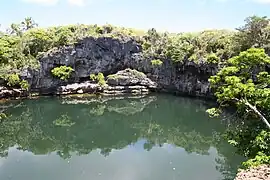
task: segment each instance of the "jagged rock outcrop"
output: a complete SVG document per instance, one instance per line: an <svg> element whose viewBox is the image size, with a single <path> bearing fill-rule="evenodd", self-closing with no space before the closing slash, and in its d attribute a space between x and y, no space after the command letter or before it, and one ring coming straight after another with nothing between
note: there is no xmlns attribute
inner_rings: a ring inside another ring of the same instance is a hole
<svg viewBox="0 0 270 180"><path fill-rule="evenodd" d="M159 90L174 92L187 95L208 97L212 95L209 87L208 78L217 71L217 67L206 63L202 61L198 63L191 61L185 60L181 63L174 63L168 59L162 60L163 64L160 66L155 66L151 64L151 59L145 58L142 53L142 48L140 44L131 38L116 39L109 37L100 37L98 38L90 37L82 40L72 46L64 47L58 49L54 49L46 53L39 59L40 63L40 69L37 71L31 71L27 72L24 78L29 80L33 91L37 91L43 94L46 93L53 93L61 86L73 83L80 83L86 80L89 80L89 75L101 72L105 75L113 74L119 71L128 68L135 69L144 73L154 82L156 82ZM68 81L62 81L52 76L51 71L53 68L62 65L70 66L75 70ZM108 82L112 84L124 84L127 80L123 78L116 80L110 78Z"/></svg>
<svg viewBox="0 0 270 180"><path fill-rule="evenodd" d="M238 173L236 178L234 179L237 180L269 180L270 178L270 165L262 165L260 166L251 168L247 170L242 170Z"/></svg>

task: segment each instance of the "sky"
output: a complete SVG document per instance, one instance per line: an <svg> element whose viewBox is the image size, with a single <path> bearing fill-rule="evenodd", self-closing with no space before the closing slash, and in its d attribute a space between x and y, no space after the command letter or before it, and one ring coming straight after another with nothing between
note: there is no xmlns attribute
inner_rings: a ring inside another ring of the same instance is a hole
<svg viewBox="0 0 270 180"><path fill-rule="evenodd" d="M100 25L108 23L114 25L146 30L150 28L155 28L159 31L180 32L195 31L199 31L207 29L234 29L243 25L246 17L254 15L270 17L270 0L138 0L134 1L128 0L0 0L0 19L1 29L5 29L12 23L20 22L26 17L31 17L42 27L47 27L57 25L78 24L98 24Z"/></svg>

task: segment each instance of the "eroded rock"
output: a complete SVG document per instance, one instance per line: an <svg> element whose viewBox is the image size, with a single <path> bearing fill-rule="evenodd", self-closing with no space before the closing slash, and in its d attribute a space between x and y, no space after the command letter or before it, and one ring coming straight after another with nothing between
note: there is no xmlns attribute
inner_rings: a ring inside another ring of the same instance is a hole
<svg viewBox="0 0 270 180"><path fill-rule="evenodd" d="M127 69L120 71L119 71L115 74L109 75L107 78L107 83L108 85L119 86L135 86L137 85L153 89L157 88L157 83L148 78L145 74L136 70L127 68L129 69Z"/></svg>
<svg viewBox="0 0 270 180"><path fill-rule="evenodd" d="M237 180L270 180L270 165L262 165L260 166L251 168L246 170L242 170L238 173L236 178L234 179Z"/></svg>
<svg viewBox="0 0 270 180"><path fill-rule="evenodd" d="M58 87L57 89L57 93L55 93L61 95L68 94L73 94L94 93L101 93L105 95L116 95L129 93L134 94L146 94L157 87L157 83L154 82L148 78L145 74L138 71L129 69L125 69L107 77L107 84L103 86L102 86L97 83L93 83L89 81L81 83L76 83L70 84L63 86Z"/></svg>
<svg viewBox="0 0 270 180"><path fill-rule="evenodd" d="M89 93L93 93L97 92L101 90L101 87L97 84L92 83L87 81L88 82L78 83L69 84L65 86L59 86L61 87L57 88L57 93L55 93L61 95L68 94L76 94Z"/></svg>
<svg viewBox="0 0 270 180"><path fill-rule="evenodd" d="M5 98L13 98L20 97L24 97L28 95L27 91L21 89L11 88L9 89L5 87L1 86L0 87L0 99Z"/></svg>

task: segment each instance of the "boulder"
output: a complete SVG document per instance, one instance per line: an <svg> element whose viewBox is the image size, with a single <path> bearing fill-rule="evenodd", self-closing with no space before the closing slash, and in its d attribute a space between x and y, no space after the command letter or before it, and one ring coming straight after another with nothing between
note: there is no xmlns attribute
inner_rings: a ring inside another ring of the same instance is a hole
<svg viewBox="0 0 270 180"><path fill-rule="evenodd" d="M157 87L157 83L154 82L150 79L143 73L136 70L130 69L129 68L121 71L119 71L115 74L109 75L107 78L107 83L108 85L119 86L137 86L137 85L152 89L158 88Z"/></svg>

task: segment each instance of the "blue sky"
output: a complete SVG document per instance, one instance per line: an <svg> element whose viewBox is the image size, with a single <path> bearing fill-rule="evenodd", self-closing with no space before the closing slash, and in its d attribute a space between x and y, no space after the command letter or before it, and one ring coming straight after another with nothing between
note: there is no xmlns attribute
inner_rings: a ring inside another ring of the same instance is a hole
<svg viewBox="0 0 270 180"><path fill-rule="evenodd" d="M78 23L91 24L103 24L107 23L120 26L131 27L139 29L148 29L153 27L160 31L180 32L183 31L197 31L207 29L233 29L243 24L246 17L251 15L270 16L270 0L138 0L134 1L128 0L0 0L0 22L2 29L7 27L13 22L19 22L27 16L33 17L36 22L38 22L39 26L45 27L55 25L61 25Z"/></svg>

